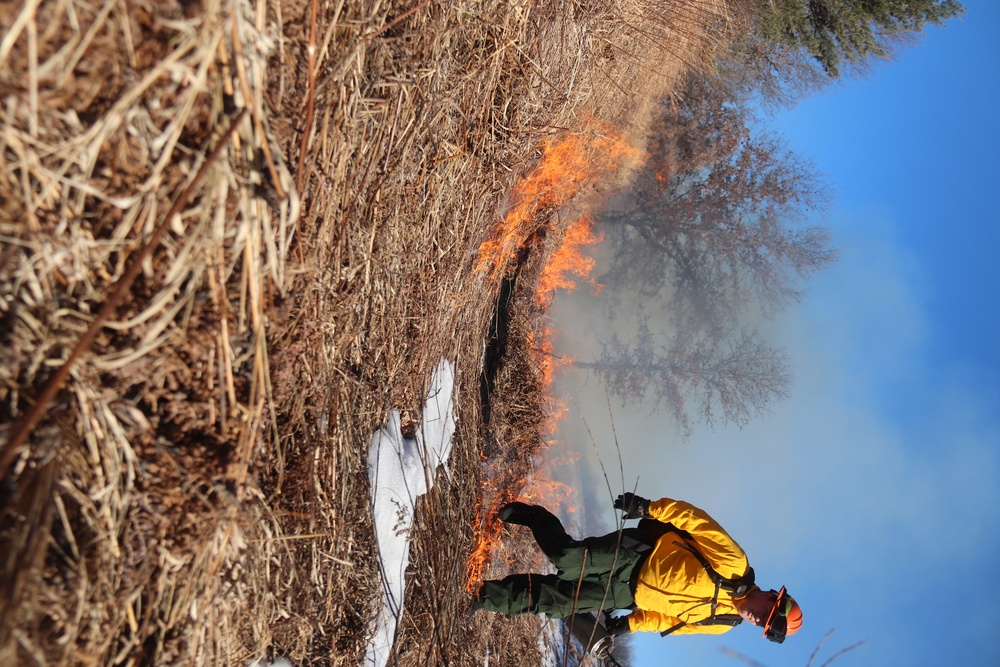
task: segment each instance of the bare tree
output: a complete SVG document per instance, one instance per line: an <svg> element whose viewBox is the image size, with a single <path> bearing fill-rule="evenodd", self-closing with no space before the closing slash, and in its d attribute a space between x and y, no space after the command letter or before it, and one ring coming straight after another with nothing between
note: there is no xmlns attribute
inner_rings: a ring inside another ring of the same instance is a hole
<svg viewBox="0 0 1000 667"><path fill-rule="evenodd" d="M626 401L644 402L655 408L667 408L685 434L690 433L692 421L699 420L710 426L720 423L743 426L753 418L768 411L772 403L786 397L791 379L790 365L785 354L762 340L758 334L745 330L721 339L708 336L694 337L691 333L679 332L667 345L657 344L647 324L641 323L635 341L625 342L616 333L605 345L600 357L594 362L574 362L574 366L594 371L610 391Z"/></svg>
<svg viewBox="0 0 1000 667"><path fill-rule="evenodd" d="M785 108L790 108L810 95L835 85L838 79L830 77L816 60L804 49L796 49L764 38L745 22L736 33L728 51L716 62L717 72L738 97L754 101L764 111L772 112ZM860 63L852 69L856 75L865 74L868 66Z"/></svg>
<svg viewBox="0 0 1000 667"><path fill-rule="evenodd" d="M640 323L636 337L611 334L596 361L575 363L596 373L612 393L626 401L641 401L669 411L687 435L693 423L744 425L787 396L792 374L786 354L765 341L754 327L801 298L804 282L835 259L827 229L810 224L811 217L828 204L829 190L810 162L784 147L775 135L753 131L754 118L738 88L725 79L691 76L678 97L665 102L649 143L649 161L628 192L611 205L598 221L614 255L601 279L613 321L627 321L630 313ZM666 322L653 332L649 321Z"/></svg>
<svg viewBox="0 0 1000 667"><path fill-rule="evenodd" d="M732 91L722 83L692 77L684 89L682 98L667 104L654 131L649 163L627 196L600 219L601 228L616 246L615 262L602 280L612 290L623 287L647 295L659 294L669 283L673 296L669 306L690 312L693 307L703 318L719 326L727 321L726 313L739 313L755 305L766 315L775 313L801 297L800 283L828 265L835 259L827 229L808 224L811 215L824 209L830 199L827 186L809 161L784 147L776 135L751 132L752 114L732 99Z"/></svg>

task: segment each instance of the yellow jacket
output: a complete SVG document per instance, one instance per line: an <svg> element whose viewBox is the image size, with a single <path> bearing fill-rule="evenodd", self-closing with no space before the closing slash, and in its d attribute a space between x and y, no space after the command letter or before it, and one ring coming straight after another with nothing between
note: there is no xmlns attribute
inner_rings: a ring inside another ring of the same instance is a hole
<svg viewBox="0 0 1000 667"><path fill-rule="evenodd" d="M710 633L718 635L732 628L727 625L689 625L711 616L711 602L715 593L715 584L695 555L674 542L684 542L676 533L668 532L658 540L640 570L634 595L636 608L628 617L631 631L665 631L682 622L688 623L675 630L673 634ZM664 498L649 504L649 518L668 523L691 534L695 546L720 576L727 578L741 577L746 573L749 566L744 550L724 531L720 525L703 511L685 502ZM738 613L728 593L720 590L716 610L717 615Z"/></svg>

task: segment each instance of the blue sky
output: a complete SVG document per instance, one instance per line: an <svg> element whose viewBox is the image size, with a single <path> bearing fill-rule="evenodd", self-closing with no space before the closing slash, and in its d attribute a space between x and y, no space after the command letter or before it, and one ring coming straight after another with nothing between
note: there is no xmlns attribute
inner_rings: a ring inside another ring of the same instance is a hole
<svg viewBox="0 0 1000 667"><path fill-rule="evenodd" d="M770 666L804 666L823 634L836 630L814 665L855 641L868 641L834 665L1000 665L1000 633L996 633L992 575L1000 562L1000 266L1000 217L994 203L1000 147L997 113L1000 94L1000 2L970 0L965 18L929 33L870 75L809 99L773 121L795 149L812 157L838 190L835 208L826 220L842 256L836 267L811 282L806 302L773 323L771 334L786 345L797 366L793 396L770 415L741 430L699 431L682 443L659 416L627 411L605 397L598 383L568 377L563 384L571 409L561 436L583 452L600 451L616 489L636 484L641 495L686 498L713 514L746 549L764 587L786 585L804 607L805 628L781 647L764 641L756 630L743 626L720 638L636 636L637 667L667 664L734 666L743 664L719 652L725 645ZM560 298L552 313L567 350L586 350L592 342L581 335L608 325L593 319L596 308L577 309L579 294ZM608 502L586 510L608 526L614 518ZM619 474L614 439L621 449L624 471Z"/></svg>

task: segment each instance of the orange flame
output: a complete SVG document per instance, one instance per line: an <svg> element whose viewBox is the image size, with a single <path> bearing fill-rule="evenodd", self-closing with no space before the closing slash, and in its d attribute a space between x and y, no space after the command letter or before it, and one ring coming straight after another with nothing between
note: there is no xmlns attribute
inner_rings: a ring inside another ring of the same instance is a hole
<svg viewBox="0 0 1000 667"><path fill-rule="evenodd" d="M603 128L603 133L569 134L548 138L541 143L542 157L531 172L516 186L511 198L513 203L493 236L482 243L478 249L475 271L488 273L491 280L496 281L506 274L518 251L547 223L546 217L538 213L563 207L581 192L588 183L600 178L606 178L627 164L638 162L642 157L642 152L633 148L619 136Z"/></svg>
<svg viewBox="0 0 1000 667"><path fill-rule="evenodd" d="M513 203L493 236L479 246L475 267L476 272L486 272L491 280L498 281L506 276L521 249L527 247L551 222L553 210L564 206L576 197L590 181L608 177L627 164L644 160L644 154L605 128L602 134L564 136L547 139L542 145L542 156L535 168L517 185L511 197ZM503 527L496 517L499 508L519 493L522 500L574 512L577 505L575 490L551 477L555 465L571 465L579 459L571 460L572 454L564 453L561 458L553 458L536 467L529 478L511 479L510 475L497 475L503 479L484 481L492 500L485 500L477 509L478 523L474 548L467 562L469 592L475 591L489 566ZM582 253L583 247L601 243L603 236L593 234L591 218L583 216L567 227L560 247L554 251L540 273L534 297L535 303L543 309L548 308L557 289L573 290L577 286L570 274L588 282L596 292L602 287L589 278L596 262ZM528 344L535 358L545 399L547 416L543 436L554 434L568 407L552 390L555 371L560 366L572 364L573 358L554 355L551 329L544 329L529 336Z"/></svg>
<svg viewBox="0 0 1000 667"><path fill-rule="evenodd" d="M499 504L484 511L477 512L481 519L477 530L475 546L467 561L468 578L466 587L468 592L474 592L484 579L484 574L491 561L491 556L494 546L497 542L503 525L495 518Z"/></svg>
<svg viewBox="0 0 1000 667"><path fill-rule="evenodd" d="M579 505L578 499L579 495L578 490L563 482L553 479L556 469L572 466L579 462L580 454L564 449L555 455L551 455L552 450L548 449L540 465L533 472L520 495L520 499L525 502L544 505L558 514L571 514L576 512Z"/></svg>
<svg viewBox="0 0 1000 667"><path fill-rule="evenodd" d="M572 290L576 288L576 282L569 278L569 274L573 274L586 281L593 287L595 295L603 288L589 277L596 264L596 260L581 253L583 247L603 242L603 234L592 234L592 220L587 216L583 216L568 227L562 244L552 255L541 272L535 296L537 304L545 308L550 304L555 291L559 289Z"/></svg>
<svg viewBox="0 0 1000 667"><path fill-rule="evenodd" d="M554 413L560 417L565 408L564 402L553 395L551 388L554 382L555 370L562 366L572 365L574 358L570 356L554 354L554 344L552 338L554 330L545 328L538 332L527 332L527 343L535 360L536 366L540 375L540 383L546 396L547 408L550 419ZM546 429L553 433L556 429Z"/></svg>

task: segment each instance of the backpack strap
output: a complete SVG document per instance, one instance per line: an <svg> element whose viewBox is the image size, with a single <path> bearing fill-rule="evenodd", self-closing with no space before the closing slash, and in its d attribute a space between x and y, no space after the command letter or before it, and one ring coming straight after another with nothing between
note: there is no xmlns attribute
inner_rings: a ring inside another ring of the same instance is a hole
<svg viewBox="0 0 1000 667"><path fill-rule="evenodd" d="M666 533L674 533L681 539L673 544L683 547L693 554L713 581L719 583L719 587L735 597L741 597L755 584L753 567L749 567L744 575L730 579L725 578L718 574L707 560L694 545L695 539L690 533L677 527L669 522L662 522L654 519L646 518L640 520L637 527L631 534L637 541L646 545L651 549ZM640 548L635 550L646 551Z"/></svg>
<svg viewBox="0 0 1000 667"><path fill-rule="evenodd" d="M715 589L711 601L711 612L709 617L692 623L681 621L670 628L661 632L661 636L669 635L685 625L701 626L718 625L726 625L732 627L739 625L743 619L737 614L717 614L718 597L720 589L728 592L731 596L738 597L744 595L754 583L755 575L752 567L748 567L747 571L743 576L730 579L720 576L696 547L685 539L683 541L675 539L674 544L687 550L695 556L715 585Z"/></svg>
<svg viewBox="0 0 1000 667"><path fill-rule="evenodd" d="M715 595L713 601L713 617L715 609L715 603L720 589L726 591L733 597L742 597L755 583L755 574L753 568L748 566L747 571L741 576L730 579L720 576L696 547L686 540L674 540L674 544L687 550L693 554L703 567L716 586Z"/></svg>
<svg viewBox="0 0 1000 667"><path fill-rule="evenodd" d="M649 549L662 537L668 533L675 533L680 539L672 543L687 550L696 558L716 586L711 602L711 612L709 617L692 623L681 621L670 628L661 632L661 636L669 635L686 625L704 626L717 625L726 625L732 627L739 625L743 619L737 614L716 614L719 591L724 590L733 597L741 597L755 584L755 574L753 568L748 566L747 571L741 576L730 579L718 574L701 552L691 543L695 540L692 535L668 522L661 522L657 520L643 518L638 524L635 537Z"/></svg>
<svg viewBox="0 0 1000 667"><path fill-rule="evenodd" d="M731 627L735 627L743 622L743 618L738 614L719 614L714 617L695 622L693 625L705 626L708 625L726 625Z"/></svg>
<svg viewBox="0 0 1000 667"><path fill-rule="evenodd" d="M682 620L670 628L660 633L661 636L666 636L674 632L684 626L688 624Z"/></svg>
<svg viewBox="0 0 1000 667"><path fill-rule="evenodd" d="M686 625L701 626L724 625L734 627L742 623L743 619L737 614L719 614L712 617L691 623L681 621L670 628L660 633L661 636L666 636Z"/></svg>

